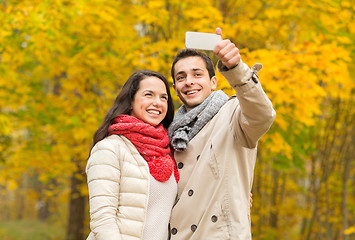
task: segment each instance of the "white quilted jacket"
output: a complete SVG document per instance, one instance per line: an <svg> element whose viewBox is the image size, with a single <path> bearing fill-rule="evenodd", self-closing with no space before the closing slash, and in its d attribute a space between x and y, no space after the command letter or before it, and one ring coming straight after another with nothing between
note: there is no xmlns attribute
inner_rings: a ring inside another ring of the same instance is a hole
<svg viewBox="0 0 355 240"><path fill-rule="evenodd" d="M145 161L131 142L123 136L112 135L99 142L93 147L86 169L89 193L90 213L90 224L91 232L87 240L137 240L142 237L148 201L149 185L149 169ZM105 184L101 183L105 180Z"/></svg>

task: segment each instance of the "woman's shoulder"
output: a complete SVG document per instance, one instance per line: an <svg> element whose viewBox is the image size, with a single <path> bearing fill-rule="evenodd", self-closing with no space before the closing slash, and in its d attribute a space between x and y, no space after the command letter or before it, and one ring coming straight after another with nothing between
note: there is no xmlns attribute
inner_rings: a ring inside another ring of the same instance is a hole
<svg viewBox="0 0 355 240"><path fill-rule="evenodd" d="M111 135L96 143L92 149L91 152L90 156L96 155L105 152L110 152L117 156L121 155L123 153L132 154L136 154L137 150L133 144L125 137L121 135Z"/></svg>
<svg viewBox="0 0 355 240"><path fill-rule="evenodd" d="M91 155L96 152L99 151L103 150L107 150L115 152L119 151L120 148L125 146L126 145L124 139L121 137L123 136L115 135L111 135L107 137L100 141L95 144L91 151Z"/></svg>
<svg viewBox="0 0 355 240"><path fill-rule="evenodd" d="M125 161L132 162L138 162L137 158L142 158L138 151L132 143L125 137L121 135L111 135L96 143L92 149L87 165L87 169L93 166L98 165L110 165L118 168L119 162Z"/></svg>
<svg viewBox="0 0 355 240"><path fill-rule="evenodd" d="M107 137L100 141L95 144L91 150L90 156L88 160L87 167L88 167L96 165L107 165L105 164L111 165L117 162L117 159L119 155L120 149L120 142L121 142L120 138L116 135L112 135L112 136Z"/></svg>

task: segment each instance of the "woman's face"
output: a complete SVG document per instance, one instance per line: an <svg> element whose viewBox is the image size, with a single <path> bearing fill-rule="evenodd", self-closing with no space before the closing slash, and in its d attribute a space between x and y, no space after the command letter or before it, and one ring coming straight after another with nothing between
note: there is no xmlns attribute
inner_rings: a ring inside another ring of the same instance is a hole
<svg viewBox="0 0 355 240"><path fill-rule="evenodd" d="M148 123L154 126L158 125L165 117L167 112L168 104L168 96L164 82L160 79L152 76L153 77L148 77L140 81L139 88L134 97L133 101L131 105L132 110L130 115L146 123Z"/></svg>

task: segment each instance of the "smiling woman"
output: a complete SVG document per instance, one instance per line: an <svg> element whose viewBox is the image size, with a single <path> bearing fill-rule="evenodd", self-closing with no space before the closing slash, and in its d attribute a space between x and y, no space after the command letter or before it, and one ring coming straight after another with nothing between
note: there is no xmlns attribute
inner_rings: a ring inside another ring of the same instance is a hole
<svg viewBox="0 0 355 240"><path fill-rule="evenodd" d="M149 77L142 80L139 85L139 89L135 95L134 99L132 103L132 108L131 115L141 120L154 126L158 125L164 118L167 112L168 106L168 99L169 99L166 88L163 81L156 77Z"/></svg>
<svg viewBox="0 0 355 240"><path fill-rule="evenodd" d="M118 95L113 105L107 113L102 124L94 135L94 144L86 167L90 206L90 225L91 231L88 240L101 240L120 239L121 236L129 236L136 239L168 239L168 225L171 211L177 192L177 184L179 176L169 145L169 141L166 128L172 123L174 111L168 83L165 77L154 71L145 70L136 72L129 78Z"/></svg>

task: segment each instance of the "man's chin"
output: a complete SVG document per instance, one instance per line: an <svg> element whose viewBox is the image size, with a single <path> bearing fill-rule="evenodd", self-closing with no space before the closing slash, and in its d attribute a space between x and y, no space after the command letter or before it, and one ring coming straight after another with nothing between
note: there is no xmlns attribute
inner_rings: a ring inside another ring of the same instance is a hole
<svg viewBox="0 0 355 240"><path fill-rule="evenodd" d="M185 102L184 104L187 109L191 109L199 105L201 103L197 102Z"/></svg>

